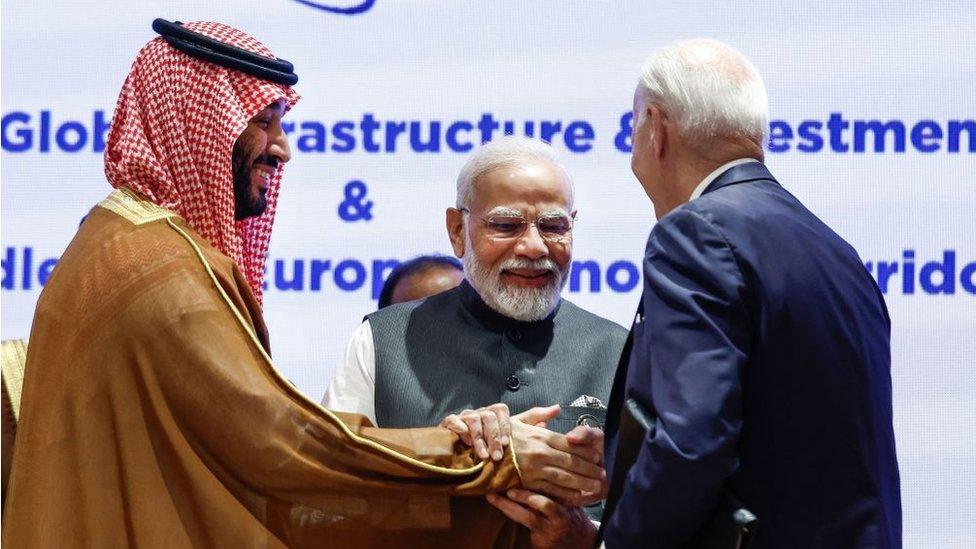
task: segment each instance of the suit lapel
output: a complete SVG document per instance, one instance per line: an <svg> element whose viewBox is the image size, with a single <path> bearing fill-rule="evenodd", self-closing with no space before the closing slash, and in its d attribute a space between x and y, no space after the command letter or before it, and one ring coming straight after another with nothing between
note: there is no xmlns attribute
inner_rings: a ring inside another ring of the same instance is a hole
<svg viewBox="0 0 976 549"><path fill-rule="evenodd" d="M613 476L608 479L608 492L598 535L598 539L602 539L604 529L620 496L627 473L632 463L625 463L621 468L619 447L620 441L619 434L622 418L630 359L633 347L636 327L644 320L643 292L642 293L633 323L620 356L615 374L608 407L605 424L605 440L608 444L605 448L605 452L614 451L612 470L607 472ZM611 441L615 444L610 448Z"/></svg>
<svg viewBox="0 0 976 549"><path fill-rule="evenodd" d="M625 393L628 369L634 341L635 329L639 323L643 323L644 310L642 293L634 320L619 359L608 404L608 411L606 425L606 434L608 439L615 435L618 420Z"/></svg>

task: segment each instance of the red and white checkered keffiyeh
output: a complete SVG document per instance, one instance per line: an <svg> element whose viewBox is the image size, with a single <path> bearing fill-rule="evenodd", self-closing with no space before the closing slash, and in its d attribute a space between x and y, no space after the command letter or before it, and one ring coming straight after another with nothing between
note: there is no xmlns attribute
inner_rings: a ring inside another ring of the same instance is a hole
<svg viewBox="0 0 976 549"><path fill-rule="evenodd" d="M277 84L193 57L177 50L160 37L151 41L140 51L124 84L114 114L105 152L105 172L113 187L125 186L143 195L155 204L176 211L198 233L237 263L246 277L257 300L262 301L264 271L282 173L282 164L271 179L266 195L268 209L261 215L236 222L231 156L234 144L251 118L275 101L285 98L288 110L300 99L291 87ZM264 56L274 58L268 48L244 32L219 23L200 22L184 24L185 28Z"/></svg>

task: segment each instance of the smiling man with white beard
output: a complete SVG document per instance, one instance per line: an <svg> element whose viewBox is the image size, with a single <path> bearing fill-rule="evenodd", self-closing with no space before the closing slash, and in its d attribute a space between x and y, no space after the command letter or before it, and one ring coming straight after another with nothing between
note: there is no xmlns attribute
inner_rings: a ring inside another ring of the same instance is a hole
<svg viewBox="0 0 976 549"><path fill-rule="evenodd" d="M536 226L543 244L528 252L533 258L517 255L504 260L493 266L479 259L470 231L461 223L454 222L453 227L463 233L464 247L461 252L466 279L490 308L508 317L525 322L544 320L559 304L561 291L566 283L570 262L572 217L564 208L555 208L540 215ZM496 207L491 210L485 222L490 233L488 240L494 245L500 242L503 249L526 232L527 224L519 210L506 207ZM548 250L548 243L565 249L565 258L562 264L547 256L537 256ZM493 174L485 174L485 178L513 178L513 167L508 170L498 170ZM538 166L517 169L524 175L526 171L545 169ZM469 209L461 207L454 210L462 214L470 214ZM524 246L531 247L533 242Z"/></svg>
<svg viewBox="0 0 976 549"><path fill-rule="evenodd" d="M422 300L395 305L370 314L352 338L323 403L328 408L365 414L383 427L444 425L458 432L484 458L499 456L506 438L485 409L492 404L495 412L503 405L516 414L537 406L561 405L551 410L548 428L564 433L581 424L602 427L609 389L627 333L620 326L583 310L560 297L572 259L574 207L572 182L546 142L522 137L504 137L489 143L473 154L458 176L456 205L446 211L446 224L455 254L464 262L465 280L457 288Z"/></svg>

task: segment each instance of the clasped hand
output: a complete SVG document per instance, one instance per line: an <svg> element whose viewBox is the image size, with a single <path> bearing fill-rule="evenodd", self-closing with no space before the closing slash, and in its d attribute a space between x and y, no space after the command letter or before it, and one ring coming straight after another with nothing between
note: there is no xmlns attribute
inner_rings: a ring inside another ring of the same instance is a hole
<svg viewBox="0 0 976 549"><path fill-rule="evenodd" d="M568 506L579 506L599 501L605 494L607 483L603 463L603 433L598 429L581 426L564 435L545 429L546 423L560 415L559 405L533 408L519 415L510 416L506 404L496 404L475 410L468 410L446 417L440 425L456 433L464 443L472 447L480 459L502 460L505 446L512 444L523 484L527 489L549 495Z"/></svg>
<svg viewBox="0 0 976 549"><path fill-rule="evenodd" d="M603 465L603 431L581 425L565 435L546 430L546 423L559 415L561 407L534 408L511 418L505 404L496 404L476 410L467 410L444 419L440 425L453 431L483 459L502 460L504 448L514 440L514 449L523 484L528 490L510 490L505 494L488 494L487 501L512 520L529 529L533 549L592 547L596 539L596 528L580 506L600 501L606 496L607 480Z"/></svg>

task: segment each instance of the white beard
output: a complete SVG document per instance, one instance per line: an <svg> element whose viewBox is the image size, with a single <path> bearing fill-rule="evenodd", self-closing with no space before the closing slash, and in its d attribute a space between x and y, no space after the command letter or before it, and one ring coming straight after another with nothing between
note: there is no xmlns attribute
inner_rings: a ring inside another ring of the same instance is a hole
<svg viewBox="0 0 976 549"><path fill-rule="evenodd" d="M466 279L490 308L503 315L521 321L537 321L546 318L558 305L561 291L567 280L568 266L562 270L553 260L548 257L533 261L523 258L515 257L503 262L494 269L490 269L481 263L475 255L467 230L465 230L465 244L467 252L462 257ZM555 275L548 285L539 288L521 287L504 283L501 278L502 271L509 269L542 269L549 270Z"/></svg>

